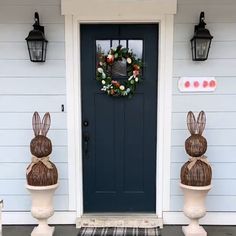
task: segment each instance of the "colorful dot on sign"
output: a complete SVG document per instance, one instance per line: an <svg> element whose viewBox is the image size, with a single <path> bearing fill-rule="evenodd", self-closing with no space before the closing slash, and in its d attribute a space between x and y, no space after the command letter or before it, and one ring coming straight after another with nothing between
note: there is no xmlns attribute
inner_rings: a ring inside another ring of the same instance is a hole
<svg viewBox="0 0 236 236"><path fill-rule="evenodd" d="M216 81L215 80L211 80L209 83L210 87L216 87Z"/></svg>
<svg viewBox="0 0 236 236"><path fill-rule="evenodd" d="M188 81L186 81L184 85L186 87L184 88L189 88L190 86L190 82Z"/></svg>
<svg viewBox="0 0 236 236"><path fill-rule="evenodd" d="M194 87L196 88L200 86L198 85L200 85L198 81L194 81Z"/></svg>
<svg viewBox="0 0 236 236"><path fill-rule="evenodd" d="M203 81L203 86L205 89L208 85L208 81L204 80L206 81Z"/></svg>

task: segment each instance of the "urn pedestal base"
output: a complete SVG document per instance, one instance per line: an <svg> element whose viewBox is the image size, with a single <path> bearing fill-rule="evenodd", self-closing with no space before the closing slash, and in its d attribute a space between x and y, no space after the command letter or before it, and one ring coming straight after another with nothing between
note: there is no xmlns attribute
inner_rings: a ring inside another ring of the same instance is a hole
<svg viewBox="0 0 236 236"><path fill-rule="evenodd" d="M205 199L209 190L211 189L211 185L198 187L194 186L190 186L182 184L180 184L180 186L184 194L184 210L183 208L184 214L190 219L190 223L188 226L184 226L183 225L182 230L185 236L207 236L207 232L204 230L202 226L200 226L198 222L200 218L204 217L206 213L205 203Z"/></svg>
<svg viewBox="0 0 236 236"><path fill-rule="evenodd" d="M52 236L54 232L55 227L50 227L47 222L48 218L49 218L54 214L53 201L53 197L54 193L58 186L58 182L57 184L48 186L35 186L27 185L26 187L29 191L31 193L32 201L32 205L31 210L32 216L38 220L38 226L34 228L34 229L31 234L31 236Z"/></svg>
<svg viewBox="0 0 236 236"><path fill-rule="evenodd" d="M198 226L193 228L189 226L184 226L183 225L182 230L185 236L207 236L207 232L205 231L203 227L198 225Z"/></svg>
<svg viewBox="0 0 236 236"><path fill-rule="evenodd" d="M31 234L31 236L52 236L54 232L55 228L56 227L52 227L48 226L47 221L39 220L38 225L38 226L34 228Z"/></svg>

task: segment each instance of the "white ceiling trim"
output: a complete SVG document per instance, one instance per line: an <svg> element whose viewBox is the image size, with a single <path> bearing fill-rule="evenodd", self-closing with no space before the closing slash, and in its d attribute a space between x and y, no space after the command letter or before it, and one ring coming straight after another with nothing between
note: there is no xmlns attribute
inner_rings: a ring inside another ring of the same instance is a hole
<svg viewBox="0 0 236 236"><path fill-rule="evenodd" d="M158 15L175 14L177 9L177 0L61 0L62 14L65 15L73 15L77 16L81 20L102 20L106 21L111 20L130 20L151 19L155 19Z"/></svg>

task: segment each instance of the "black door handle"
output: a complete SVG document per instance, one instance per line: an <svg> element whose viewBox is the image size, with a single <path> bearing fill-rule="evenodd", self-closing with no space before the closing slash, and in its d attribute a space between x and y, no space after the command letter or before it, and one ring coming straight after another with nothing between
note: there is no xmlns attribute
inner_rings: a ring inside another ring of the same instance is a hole
<svg viewBox="0 0 236 236"><path fill-rule="evenodd" d="M84 132L83 135L83 144L84 154L87 155L88 154L89 146L89 134L86 132Z"/></svg>

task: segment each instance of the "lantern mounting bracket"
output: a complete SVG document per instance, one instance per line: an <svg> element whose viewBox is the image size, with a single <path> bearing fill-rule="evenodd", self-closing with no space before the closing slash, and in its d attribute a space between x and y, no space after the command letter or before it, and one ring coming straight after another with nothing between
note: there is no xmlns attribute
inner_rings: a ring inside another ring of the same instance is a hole
<svg viewBox="0 0 236 236"><path fill-rule="evenodd" d="M40 25L39 16L38 12L35 12L34 18L35 22L33 25L34 29L37 30L42 31L40 32L44 33L44 26L42 26Z"/></svg>

